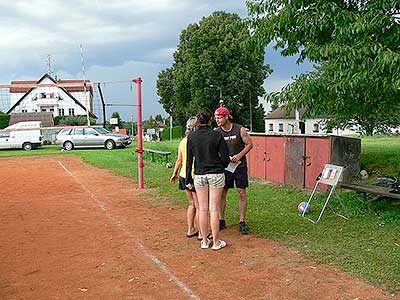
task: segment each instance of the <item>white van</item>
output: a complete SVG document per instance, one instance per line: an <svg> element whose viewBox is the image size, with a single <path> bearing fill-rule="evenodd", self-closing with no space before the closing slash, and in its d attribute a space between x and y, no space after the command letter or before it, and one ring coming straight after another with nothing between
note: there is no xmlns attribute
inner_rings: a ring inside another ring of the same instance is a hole
<svg viewBox="0 0 400 300"><path fill-rule="evenodd" d="M27 122L20 122L10 126L0 131L0 149L7 149L16 148L23 149L29 151L42 145L42 135L40 127L42 123L39 121L31 121Z"/></svg>

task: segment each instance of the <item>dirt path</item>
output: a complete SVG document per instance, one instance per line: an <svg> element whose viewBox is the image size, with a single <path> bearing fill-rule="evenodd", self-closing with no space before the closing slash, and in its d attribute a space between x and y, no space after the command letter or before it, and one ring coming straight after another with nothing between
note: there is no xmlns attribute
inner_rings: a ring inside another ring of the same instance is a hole
<svg viewBox="0 0 400 300"><path fill-rule="evenodd" d="M0 158L0 300L17 299L171 299L308 299L400 299L386 294L384 292L334 268L317 264L275 242L259 239L253 236L240 236L235 227L224 230L223 235L229 246L218 252L200 249L197 240L185 238L185 212L182 208L141 199L132 181L85 164L77 158L61 156L44 156L46 157Z"/></svg>

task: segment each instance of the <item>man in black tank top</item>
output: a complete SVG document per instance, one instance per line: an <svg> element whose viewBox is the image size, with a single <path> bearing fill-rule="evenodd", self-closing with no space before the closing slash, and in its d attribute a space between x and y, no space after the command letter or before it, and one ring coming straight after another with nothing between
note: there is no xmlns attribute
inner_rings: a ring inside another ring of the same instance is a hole
<svg viewBox="0 0 400 300"><path fill-rule="evenodd" d="M226 227L224 216L225 212L228 189L234 188L235 185L238 194L239 202L240 218L239 229L242 234L247 234L249 231L248 227L245 222L247 203L246 189L248 186L248 173L246 155L253 147L252 141L245 128L238 124L231 122L232 117L228 109L224 107L219 107L214 114L218 126L217 130L221 132L228 146L230 159L233 166L237 165L233 172L225 170L225 184L221 200L220 217L220 230Z"/></svg>

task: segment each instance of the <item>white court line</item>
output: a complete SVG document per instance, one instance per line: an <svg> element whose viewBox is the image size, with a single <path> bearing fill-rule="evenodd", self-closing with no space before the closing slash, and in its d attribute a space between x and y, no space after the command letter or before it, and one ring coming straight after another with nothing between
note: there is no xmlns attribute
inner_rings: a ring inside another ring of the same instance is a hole
<svg viewBox="0 0 400 300"><path fill-rule="evenodd" d="M88 192L90 196L103 211L107 210L106 209L104 203L103 203L89 190L83 184L79 182L77 178L59 161L58 160L58 164L72 177L78 182L86 192Z"/></svg>
<svg viewBox="0 0 400 300"><path fill-rule="evenodd" d="M94 201L105 213L108 219L115 225L119 226L123 231L131 240L135 244L137 248L141 250L145 257L149 258L155 265L169 277L169 281L174 283L188 295L190 296L190 299L199 300L201 299L198 296L178 278L174 275L172 273L166 265L155 256L150 253L144 246L141 242L134 238L131 232L124 226L121 223L118 219L107 212L105 204L97 198L95 194L94 194L83 185L73 173L69 170L58 160L58 164L87 192Z"/></svg>

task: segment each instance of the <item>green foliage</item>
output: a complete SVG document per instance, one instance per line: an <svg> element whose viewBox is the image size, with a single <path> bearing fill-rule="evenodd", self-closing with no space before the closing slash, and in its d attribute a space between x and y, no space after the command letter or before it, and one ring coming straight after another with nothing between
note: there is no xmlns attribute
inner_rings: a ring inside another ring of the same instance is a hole
<svg viewBox="0 0 400 300"><path fill-rule="evenodd" d="M157 115L156 115L154 119L155 119L155 121L163 123L164 121L163 117L159 114Z"/></svg>
<svg viewBox="0 0 400 300"><path fill-rule="evenodd" d="M7 127L9 123L10 115L6 114L0 113L0 129L6 128Z"/></svg>
<svg viewBox="0 0 400 300"><path fill-rule="evenodd" d="M85 115L77 115L75 116L58 116L54 117L54 124L56 125L60 125L60 124L64 125L73 126L83 126L87 125L87 116ZM90 118L90 125L95 125L96 123L96 119L94 118Z"/></svg>
<svg viewBox="0 0 400 300"><path fill-rule="evenodd" d="M155 128L153 129L159 128L159 125L155 119L150 115L149 119L144 121L143 124L143 130L146 131L148 129Z"/></svg>
<svg viewBox="0 0 400 300"><path fill-rule="evenodd" d="M137 123L135 122L133 122L133 134L132 131L132 121L126 122L127 121L122 121L121 124L121 128L122 128L126 129L129 134L132 135L136 135L137 127Z"/></svg>
<svg viewBox="0 0 400 300"><path fill-rule="evenodd" d="M179 125L177 126L173 126L172 131L172 135L173 139L175 139L179 138L179 139L183 138L185 133L185 129L183 126ZM161 139L164 140L169 140L170 138L170 130L169 128L165 128L161 133Z"/></svg>
<svg viewBox="0 0 400 300"><path fill-rule="evenodd" d="M373 137L363 137L361 140L362 145L361 150L361 169L365 169L372 177L395 176L400 179L400 137L375 136Z"/></svg>
<svg viewBox="0 0 400 300"><path fill-rule="evenodd" d="M306 107L306 116L330 116L328 127L344 127L355 124L360 125L366 134L371 134L375 131L385 131L388 126L398 126L400 122L399 118L400 110L400 26L396 21L395 11L399 11L400 5L398 1L390 0L346 1L328 0L324 1L316 0L305 1L301 0L284 0L263 1L249 0L247 4L250 16L247 22L254 32L252 45L261 51L272 41L275 49L281 49L281 54L285 56L299 54L299 63L306 59L315 63L315 71L300 75L293 84L289 85L280 93L272 93L267 100L288 104L289 111L294 107Z"/></svg>
<svg viewBox="0 0 400 300"><path fill-rule="evenodd" d="M157 83L157 93L160 97L160 102L167 113L173 116L174 121L183 125L190 116L196 115L199 109L205 107L213 111L219 106L220 95L225 104L230 110L236 122L248 127L250 123L250 102L252 107L254 128L264 129L257 125L261 124L260 116L263 120L263 107L259 106L258 97L264 95L263 81L272 72L269 66L264 65L264 52L257 56L252 55L254 50L244 46L251 34L238 15L224 12L215 12L209 16L204 18L197 24L191 24L181 33L178 48L174 55L174 61L173 66L159 73Z"/></svg>

